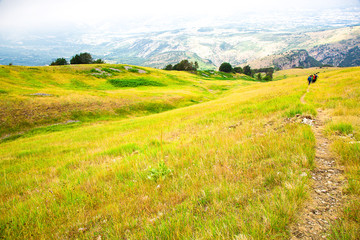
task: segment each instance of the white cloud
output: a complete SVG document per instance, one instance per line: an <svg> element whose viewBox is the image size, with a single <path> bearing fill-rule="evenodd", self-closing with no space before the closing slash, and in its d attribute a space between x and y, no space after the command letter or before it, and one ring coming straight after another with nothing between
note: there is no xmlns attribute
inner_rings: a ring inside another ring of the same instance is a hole
<svg viewBox="0 0 360 240"><path fill-rule="evenodd" d="M162 24L171 23L174 18L209 19L223 18L230 15L239 14L249 11L268 11L307 8L324 8L355 5L359 5L359 0L298 0L294 1L284 0L276 0L272 1L264 0L209 0L205 1L185 0L178 1L170 0L137 0L139 1L123 0L119 1L113 0L39 0L2 0L0 3L0 33L5 32L22 32L60 30L76 26L82 29L105 29L111 27L117 29L124 29L135 26L140 27L147 24Z"/></svg>

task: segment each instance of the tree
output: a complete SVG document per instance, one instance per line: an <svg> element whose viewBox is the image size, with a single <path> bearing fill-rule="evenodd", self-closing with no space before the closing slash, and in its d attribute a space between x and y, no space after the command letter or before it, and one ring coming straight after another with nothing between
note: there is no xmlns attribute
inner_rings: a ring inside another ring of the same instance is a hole
<svg viewBox="0 0 360 240"><path fill-rule="evenodd" d="M196 71L199 67L199 65L197 61L195 61L194 66L194 67Z"/></svg>
<svg viewBox="0 0 360 240"><path fill-rule="evenodd" d="M104 60L100 59L98 59L92 62L95 64L104 64L105 63Z"/></svg>
<svg viewBox="0 0 360 240"><path fill-rule="evenodd" d="M164 69L165 70L173 70L173 68L172 64L167 65Z"/></svg>
<svg viewBox="0 0 360 240"><path fill-rule="evenodd" d="M268 71L267 73L266 71L266 77L265 75L264 80L269 81L271 81L273 78L273 72L272 71Z"/></svg>
<svg viewBox="0 0 360 240"><path fill-rule="evenodd" d="M249 65L245 65L247 66L244 66L243 71L245 75L252 76L252 74L251 67Z"/></svg>
<svg viewBox="0 0 360 240"><path fill-rule="evenodd" d="M84 52L86 53L81 53L78 55L77 53L75 56L74 55L70 61L71 64L89 64L93 63L93 59L90 53Z"/></svg>
<svg viewBox="0 0 360 240"><path fill-rule="evenodd" d="M81 60L79 55L77 54L71 58L70 63L71 64L81 64Z"/></svg>
<svg viewBox="0 0 360 240"><path fill-rule="evenodd" d="M174 66L170 64L165 67L164 70L169 70L186 71L197 71L197 69L199 66L197 62L195 60L195 63L191 62L190 62L187 60L182 60L182 61L174 65Z"/></svg>
<svg viewBox="0 0 360 240"><path fill-rule="evenodd" d="M243 73L243 69L240 67L234 67L233 70L235 73Z"/></svg>
<svg viewBox="0 0 360 240"><path fill-rule="evenodd" d="M66 59L64 58L57 58L55 61L51 62L50 66L61 65L68 65L68 63Z"/></svg>
<svg viewBox="0 0 360 240"><path fill-rule="evenodd" d="M173 66L173 70L184 71L191 71L195 70L196 72L196 69L193 63L188 61L189 60L182 60L181 62L176 64Z"/></svg>
<svg viewBox="0 0 360 240"><path fill-rule="evenodd" d="M262 80L262 77L260 71L257 75L257 80Z"/></svg>
<svg viewBox="0 0 360 240"><path fill-rule="evenodd" d="M223 72L227 72L228 73L232 72L233 69L230 63L224 62L224 64L223 62L219 68L219 71Z"/></svg>

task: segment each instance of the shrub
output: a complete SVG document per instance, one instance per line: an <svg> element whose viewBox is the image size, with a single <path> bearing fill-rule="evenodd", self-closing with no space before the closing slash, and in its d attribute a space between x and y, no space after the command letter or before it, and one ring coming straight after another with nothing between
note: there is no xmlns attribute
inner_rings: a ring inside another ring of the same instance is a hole
<svg viewBox="0 0 360 240"><path fill-rule="evenodd" d="M244 66L243 71L244 74L249 76L253 76L252 75L251 67L249 65L245 65L247 66Z"/></svg>
<svg viewBox="0 0 360 240"><path fill-rule="evenodd" d="M50 66L61 65L68 65L68 63L66 59L64 58L58 58L50 64Z"/></svg>
<svg viewBox="0 0 360 240"><path fill-rule="evenodd" d="M258 73L257 76L257 80L262 80L262 78L261 73ZM265 76L264 80L266 78Z"/></svg>
<svg viewBox="0 0 360 240"><path fill-rule="evenodd" d="M160 180L164 180L165 179L167 175L172 174L172 170L168 168L164 162L162 161L161 161L156 168L153 168L149 170L148 179L156 181Z"/></svg>
<svg viewBox="0 0 360 240"><path fill-rule="evenodd" d="M228 73L232 72L233 69L230 63L224 62L224 64L223 62L219 68L219 71Z"/></svg>
<svg viewBox="0 0 360 240"><path fill-rule="evenodd" d="M149 86L165 86L165 84L154 81L148 80L141 78L137 79L126 79L122 80L118 79L111 79L107 81L115 87L130 87Z"/></svg>
<svg viewBox="0 0 360 240"><path fill-rule="evenodd" d="M120 72L109 68L102 68L101 70L108 73L112 74L114 73L118 73Z"/></svg>
<svg viewBox="0 0 360 240"><path fill-rule="evenodd" d="M90 53L85 52L85 53L76 54L76 55L71 58L70 63L73 64L90 64L94 62L92 57Z"/></svg>
<svg viewBox="0 0 360 240"><path fill-rule="evenodd" d="M165 70L173 70L173 68L172 64L167 65L164 69Z"/></svg>
<svg viewBox="0 0 360 240"><path fill-rule="evenodd" d="M272 80L272 76L267 74L263 79L263 80L267 81L271 81ZM259 74L260 74L260 73L259 72Z"/></svg>
<svg viewBox="0 0 360 240"><path fill-rule="evenodd" d="M195 71L197 70L196 66L198 66L197 62L195 62L195 66L193 62L189 62L188 60L182 60L181 62L174 65L172 69L172 70L183 71Z"/></svg>
<svg viewBox="0 0 360 240"><path fill-rule="evenodd" d="M234 67L233 70L235 73L243 73L243 69L240 67Z"/></svg>
<svg viewBox="0 0 360 240"><path fill-rule="evenodd" d="M93 63L98 64L104 64L105 63L104 60L100 59L96 59L98 60L93 61Z"/></svg>
<svg viewBox="0 0 360 240"><path fill-rule="evenodd" d="M131 68L127 70L130 72L137 73L140 71L137 69Z"/></svg>

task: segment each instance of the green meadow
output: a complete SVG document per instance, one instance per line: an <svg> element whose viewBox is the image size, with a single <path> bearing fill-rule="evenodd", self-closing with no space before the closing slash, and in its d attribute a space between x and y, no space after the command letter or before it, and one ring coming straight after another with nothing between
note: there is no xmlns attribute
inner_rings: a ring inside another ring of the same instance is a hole
<svg viewBox="0 0 360 240"><path fill-rule="evenodd" d="M189 73L121 65L88 65L84 66L40 67L0 66L0 201L0 237L6 239L290 239L290 225L298 222L297 216L308 199L311 186L311 170L315 168L315 136L310 126L287 120L299 114L316 117L318 108L326 110L331 117L326 124L325 133L331 142L332 153L340 164L344 165L348 184L345 188L346 202L337 221L331 226L331 239L358 239L360 231L360 68L296 69L276 72L274 82L257 82L245 76L208 72ZM319 80L308 88L306 75L320 71ZM300 98L306 93L306 104L302 104Z"/></svg>
<svg viewBox="0 0 360 240"><path fill-rule="evenodd" d="M165 71L154 69L123 65L78 65L79 66L44 67L0 66L0 117L0 137L28 131L36 127L47 126L72 120L86 123L97 121L141 116L165 111L215 99L236 87L255 84L251 81L247 81L247 76L235 76L227 74L218 74L206 77L200 74L196 75L182 72Z"/></svg>

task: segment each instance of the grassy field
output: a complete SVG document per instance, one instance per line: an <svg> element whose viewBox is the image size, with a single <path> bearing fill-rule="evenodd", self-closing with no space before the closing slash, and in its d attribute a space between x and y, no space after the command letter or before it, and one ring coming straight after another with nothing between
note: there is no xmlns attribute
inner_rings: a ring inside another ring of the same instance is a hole
<svg viewBox="0 0 360 240"><path fill-rule="evenodd" d="M172 72L143 68L147 73L129 71L118 65L105 67L122 70L110 76L91 75L98 66L52 68L0 67L2 116L6 116L1 134L29 130L20 137L0 143L0 188L1 198L0 221L0 236L7 239L289 239L289 225L297 221L297 215L308 198L311 181L310 172L314 167L315 138L310 126L287 120L299 114L316 116L316 108L328 110L333 119L327 123L326 134L332 141L333 152L346 168L345 173L349 181L346 191L348 200L340 219L332 227L332 238L356 239L359 235L360 205L359 171L360 147L360 68L334 69L323 69L317 83L310 86L305 105L299 99L307 90L306 74L319 69L279 72L277 82L257 83L243 77L217 76ZM27 122L20 117L27 109L36 109L51 104L64 107L62 118L57 118L58 110L45 109L43 114L51 113L51 117ZM128 107L132 104L151 104L157 101L162 104L170 102L172 107L155 111ZM126 110L119 110L123 117L113 114L112 100L130 102ZM34 126L72 119L84 122L44 127L37 130ZM92 106L102 108L97 117L88 116ZM132 87L118 87L117 82L127 80ZM146 79L148 86L137 86L140 78ZM75 117L72 111L77 110L72 104L80 107L81 113ZM46 93L52 96L33 96L32 93ZM19 114L11 113L17 109Z"/></svg>
<svg viewBox="0 0 360 240"><path fill-rule="evenodd" d="M360 239L360 73L360 67L356 68L349 68L339 69L329 74L325 74L319 83L313 85L307 99L311 104L317 108L327 109L332 117L326 126L326 134L332 143L332 150L336 157L339 163L345 166L345 176L349 182L344 193L346 197L345 206L338 221L333 225L331 239Z"/></svg>
<svg viewBox="0 0 360 240"><path fill-rule="evenodd" d="M165 71L147 68L132 67L124 65L82 65L78 66L42 67L0 66L0 128L0 137L11 134L25 132L39 126L48 126L52 124L63 123L70 120L85 122L124 118L152 114L211 100L216 98L234 88L254 84L244 76L231 76L224 74L208 77L183 72Z"/></svg>

